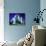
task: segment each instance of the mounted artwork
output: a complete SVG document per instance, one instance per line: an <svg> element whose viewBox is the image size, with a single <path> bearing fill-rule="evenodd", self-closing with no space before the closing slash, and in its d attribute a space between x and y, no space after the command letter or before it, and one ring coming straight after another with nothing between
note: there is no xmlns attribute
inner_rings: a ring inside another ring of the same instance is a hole
<svg viewBox="0 0 46 46"><path fill-rule="evenodd" d="M25 13L9 13L9 24L12 25L25 25Z"/></svg>

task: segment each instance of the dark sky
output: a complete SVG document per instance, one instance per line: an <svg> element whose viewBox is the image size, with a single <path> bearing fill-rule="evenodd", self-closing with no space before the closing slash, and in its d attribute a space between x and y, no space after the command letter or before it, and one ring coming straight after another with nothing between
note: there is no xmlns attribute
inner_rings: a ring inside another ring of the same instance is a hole
<svg viewBox="0 0 46 46"><path fill-rule="evenodd" d="M24 21L25 19L25 13L9 13L9 20L10 20L16 15L18 15L23 18Z"/></svg>

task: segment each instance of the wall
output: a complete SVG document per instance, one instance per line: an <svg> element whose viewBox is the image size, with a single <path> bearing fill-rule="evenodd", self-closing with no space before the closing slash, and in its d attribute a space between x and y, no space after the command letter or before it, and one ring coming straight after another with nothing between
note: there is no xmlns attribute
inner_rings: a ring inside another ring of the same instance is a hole
<svg viewBox="0 0 46 46"><path fill-rule="evenodd" d="M46 0L41 0L40 3L40 7L41 11L44 9L46 9L46 4ZM43 23L41 20L41 25L45 26L46 28L46 19L45 21L46 17L46 10L43 12L42 18L43 16Z"/></svg>
<svg viewBox="0 0 46 46"><path fill-rule="evenodd" d="M21 38L25 36L32 28L32 24L34 17L38 16L36 14L34 14L40 10L40 0L11 0L13 1L9 0L4 0L4 37L5 35L4 39L8 41L17 41ZM9 17L9 13L12 12L19 13L17 12L22 13L24 12L26 15L26 25L22 26L10 26L8 22L9 22L9 18L8 20Z"/></svg>
<svg viewBox="0 0 46 46"><path fill-rule="evenodd" d="M0 42L2 42L4 41L4 13L3 2L5 0L0 0ZM1 44L2 43L0 43L0 44Z"/></svg>

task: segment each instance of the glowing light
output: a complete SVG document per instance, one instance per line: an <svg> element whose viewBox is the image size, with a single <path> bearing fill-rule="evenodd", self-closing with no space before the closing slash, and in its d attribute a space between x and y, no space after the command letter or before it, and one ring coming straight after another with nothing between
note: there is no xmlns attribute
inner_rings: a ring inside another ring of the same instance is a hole
<svg viewBox="0 0 46 46"><path fill-rule="evenodd" d="M4 10L3 6L4 6L3 0L0 0L0 42L3 42L4 40Z"/></svg>

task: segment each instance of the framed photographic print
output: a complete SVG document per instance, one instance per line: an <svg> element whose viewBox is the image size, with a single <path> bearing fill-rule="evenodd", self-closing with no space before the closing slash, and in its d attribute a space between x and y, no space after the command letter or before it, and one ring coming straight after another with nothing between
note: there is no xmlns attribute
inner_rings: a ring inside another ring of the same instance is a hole
<svg viewBox="0 0 46 46"><path fill-rule="evenodd" d="M9 13L9 24L12 25L25 25L25 13Z"/></svg>

